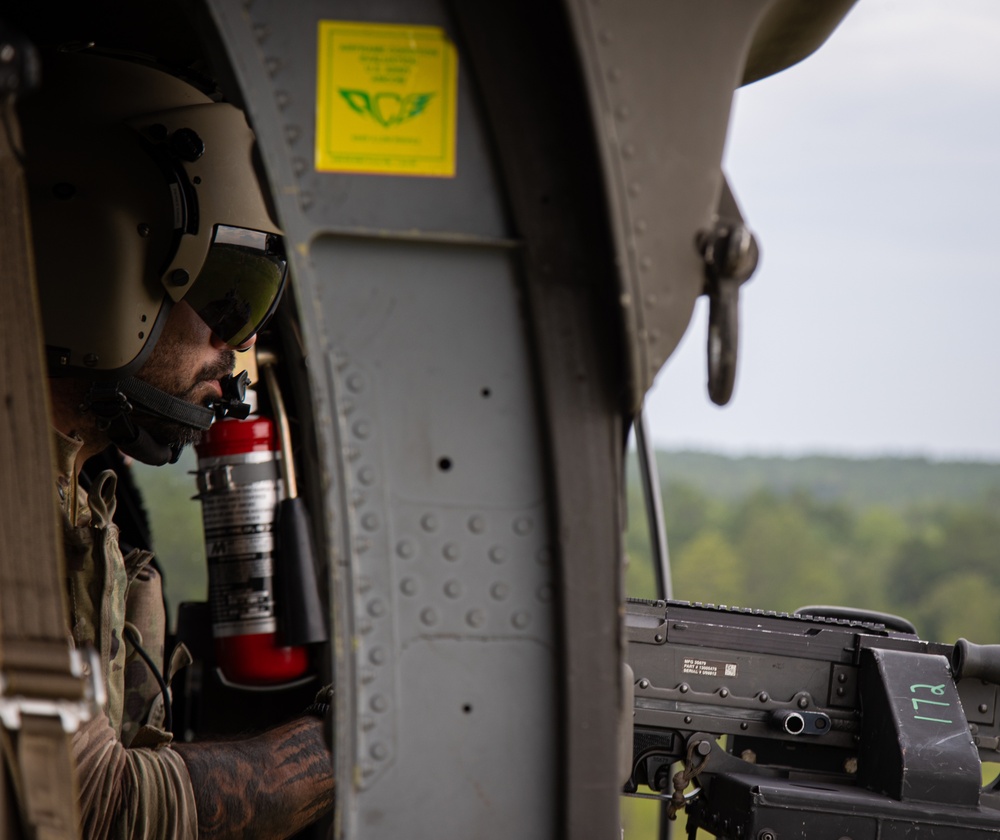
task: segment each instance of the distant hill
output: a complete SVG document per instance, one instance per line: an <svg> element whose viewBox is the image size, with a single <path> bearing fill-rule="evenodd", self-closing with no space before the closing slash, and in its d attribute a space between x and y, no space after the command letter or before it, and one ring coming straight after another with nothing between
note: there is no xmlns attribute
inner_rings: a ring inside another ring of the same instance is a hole
<svg viewBox="0 0 1000 840"><path fill-rule="evenodd" d="M948 501L963 502L982 500L987 494L996 494L1000 504L1000 463L933 461L921 458L873 458L857 459L827 456L783 457L736 457L704 452L659 450L657 460L661 483L682 482L695 486L711 498L734 499L765 487L780 495L799 489L806 490L819 500L843 502L855 508L882 505L897 509L923 503L938 504Z"/></svg>

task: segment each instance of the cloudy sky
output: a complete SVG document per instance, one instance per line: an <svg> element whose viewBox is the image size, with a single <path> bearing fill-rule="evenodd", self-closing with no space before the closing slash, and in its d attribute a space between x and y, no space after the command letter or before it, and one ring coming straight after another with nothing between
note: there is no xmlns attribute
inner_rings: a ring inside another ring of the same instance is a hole
<svg viewBox="0 0 1000 840"><path fill-rule="evenodd" d="M824 47L801 64L737 93L724 164L747 220L762 245L762 264L742 295L740 367L733 401L722 410L709 402L704 386L707 310L699 308L683 343L661 373L646 405L657 445L756 454L836 453L863 456L883 453L1000 461L1000 383L998 377L1000 302L1000 3L990 0L861 0Z"/></svg>

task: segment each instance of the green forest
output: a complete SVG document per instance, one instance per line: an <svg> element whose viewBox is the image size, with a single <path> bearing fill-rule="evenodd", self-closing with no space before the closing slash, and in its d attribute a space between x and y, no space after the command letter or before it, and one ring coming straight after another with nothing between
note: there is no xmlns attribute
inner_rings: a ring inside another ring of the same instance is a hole
<svg viewBox="0 0 1000 840"><path fill-rule="evenodd" d="M675 599L788 611L807 604L843 605L900 614L914 623L922 637L951 643L961 636L980 643L1000 641L1000 464L932 462L920 459L768 458L730 458L702 453L660 452L658 459ZM652 597L655 591L648 551L648 534L634 462L629 464L628 595Z"/></svg>

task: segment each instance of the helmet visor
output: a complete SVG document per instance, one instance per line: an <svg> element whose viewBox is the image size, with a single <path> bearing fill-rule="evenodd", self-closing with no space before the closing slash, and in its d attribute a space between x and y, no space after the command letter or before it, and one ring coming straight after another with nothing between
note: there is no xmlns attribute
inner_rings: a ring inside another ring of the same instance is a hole
<svg viewBox="0 0 1000 840"><path fill-rule="evenodd" d="M232 347L238 347L249 339L265 324L276 308L285 284L287 264L279 236L249 229L218 225L202 270L184 297L217 337Z"/></svg>

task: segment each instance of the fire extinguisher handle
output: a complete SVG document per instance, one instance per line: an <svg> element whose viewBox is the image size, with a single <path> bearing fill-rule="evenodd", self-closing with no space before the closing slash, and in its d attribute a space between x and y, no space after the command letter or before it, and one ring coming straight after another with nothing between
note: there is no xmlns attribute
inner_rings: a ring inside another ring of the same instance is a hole
<svg viewBox="0 0 1000 840"><path fill-rule="evenodd" d="M279 626L284 644L292 646L323 642L328 639L326 617L319 594L316 564L309 516L303 500L297 497L283 500L278 505L277 539L280 563L276 564L277 588L280 597L276 604L280 611Z"/></svg>

